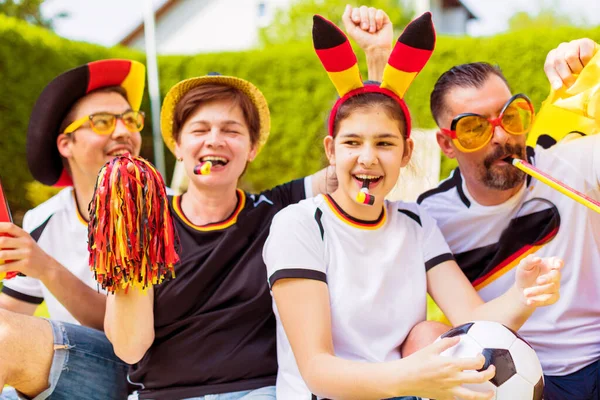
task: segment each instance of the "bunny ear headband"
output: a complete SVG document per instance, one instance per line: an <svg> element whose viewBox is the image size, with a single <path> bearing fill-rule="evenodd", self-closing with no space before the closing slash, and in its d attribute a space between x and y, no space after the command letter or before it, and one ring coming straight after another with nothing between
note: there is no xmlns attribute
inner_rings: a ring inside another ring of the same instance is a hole
<svg viewBox="0 0 600 400"><path fill-rule="evenodd" d="M411 125L411 120L409 111L403 99L404 95L416 76L423 68L429 59L434 49L436 37L430 13L427 12L411 22L400 36L389 58L384 71L382 83L378 86L374 84L363 84L358 67L357 58L352 49L346 35L332 22L318 15L313 17L313 41L315 50L321 62L325 68L340 97L332 108L329 119L329 135L333 135L335 117L340 106L350 98L359 94L373 92L387 95L398 103L403 111L406 121L406 137L410 137Z"/></svg>

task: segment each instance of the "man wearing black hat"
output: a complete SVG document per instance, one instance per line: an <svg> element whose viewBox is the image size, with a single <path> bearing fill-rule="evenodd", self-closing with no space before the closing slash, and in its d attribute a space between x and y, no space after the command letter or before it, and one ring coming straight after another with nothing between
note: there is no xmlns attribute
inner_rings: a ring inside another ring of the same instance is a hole
<svg viewBox="0 0 600 400"><path fill-rule="evenodd" d="M9 383L28 398L43 399L51 395L61 398L120 399L127 397L126 365L114 355L112 347L102 331L106 300L105 293L100 293L88 264L87 232L88 206L92 198L97 175L101 167L114 156L127 152L137 155L140 149L144 115L139 111L145 83L144 65L128 60L103 60L90 63L63 73L48 84L39 97L31 114L27 140L27 157L30 170L35 179L47 185L67 187L47 201L25 214L22 229L10 223L0 224L0 232L10 236L0 238L0 260L5 261L0 271L15 270L27 275L5 281L0 297L0 355L2 359L20 361L0 364L0 388ZM37 305L46 300L50 317L49 321L22 315L33 315Z"/></svg>

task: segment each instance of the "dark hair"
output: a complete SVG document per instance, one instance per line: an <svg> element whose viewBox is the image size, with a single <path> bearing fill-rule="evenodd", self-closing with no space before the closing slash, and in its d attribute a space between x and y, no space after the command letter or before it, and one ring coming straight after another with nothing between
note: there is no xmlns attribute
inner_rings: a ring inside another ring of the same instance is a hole
<svg viewBox="0 0 600 400"><path fill-rule="evenodd" d="M337 136L341 122L348 117L354 112L358 110L381 109L389 118L394 120L398 123L399 129L404 139L406 138L406 117L400 105L393 99L385 94L374 92L368 92L355 95L344 102L339 108L335 116L334 123L333 137Z"/></svg>
<svg viewBox="0 0 600 400"><path fill-rule="evenodd" d="M61 134L75 119L74 117L75 111L82 100L91 95L97 93L116 93L120 95L128 102L127 93L124 87L118 86L108 86L93 90L89 93L77 100L70 109L66 116L60 125L58 134Z"/></svg>
<svg viewBox="0 0 600 400"><path fill-rule="evenodd" d="M441 75L435 84L430 97L430 106L432 115L438 126L440 125L439 118L446 108L445 99L447 93L455 87L468 88L479 88L483 86L488 78L492 75L496 75L504 81L508 87L509 85L499 66L490 64L485 62L476 62L455 66Z"/></svg>
<svg viewBox="0 0 600 400"><path fill-rule="evenodd" d="M217 101L230 101L241 108L244 118L249 130L251 144L254 145L259 142L260 128L260 120L258 110L250 98L240 90L227 85L215 83L210 83L198 86L188 91L178 102L175 108L173 122L173 139L178 143L181 132L183 126L187 120L202 104Z"/></svg>

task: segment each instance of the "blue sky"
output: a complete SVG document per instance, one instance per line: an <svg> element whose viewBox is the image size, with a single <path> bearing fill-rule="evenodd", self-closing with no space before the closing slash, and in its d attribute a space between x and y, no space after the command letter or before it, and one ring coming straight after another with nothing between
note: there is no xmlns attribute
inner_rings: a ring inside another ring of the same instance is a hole
<svg viewBox="0 0 600 400"><path fill-rule="evenodd" d="M166 0L46 0L42 9L45 15L49 16L62 11L68 12L71 17L59 21L55 24L56 32L60 35L71 39L87 41L109 46L115 44L141 22L143 17L142 12L145 1L153 1L156 8ZM600 0L462 0L479 18L468 27L471 35L486 35L498 33L507 29L508 19L517 12L526 11L534 14L544 5L553 7L568 15L575 21L596 25L600 24Z"/></svg>

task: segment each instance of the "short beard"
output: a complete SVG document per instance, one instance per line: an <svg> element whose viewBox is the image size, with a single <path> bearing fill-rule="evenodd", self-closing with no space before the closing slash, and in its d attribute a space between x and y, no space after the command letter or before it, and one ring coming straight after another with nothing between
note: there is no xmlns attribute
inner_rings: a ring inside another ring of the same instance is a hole
<svg viewBox="0 0 600 400"><path fill-rule="evenodd" d="M500 167L491 165L497 160L501 159L510 155L517 154L521 159L525 159L525 150L523 146L519 145L512 145L508 144L503 147L497 147L495 151L484 159L483 165L484 169L482 176L482 181L487 188L503 191L515 188L523 183L526 175L523 171L511 166L502 166Z"/></svg>

